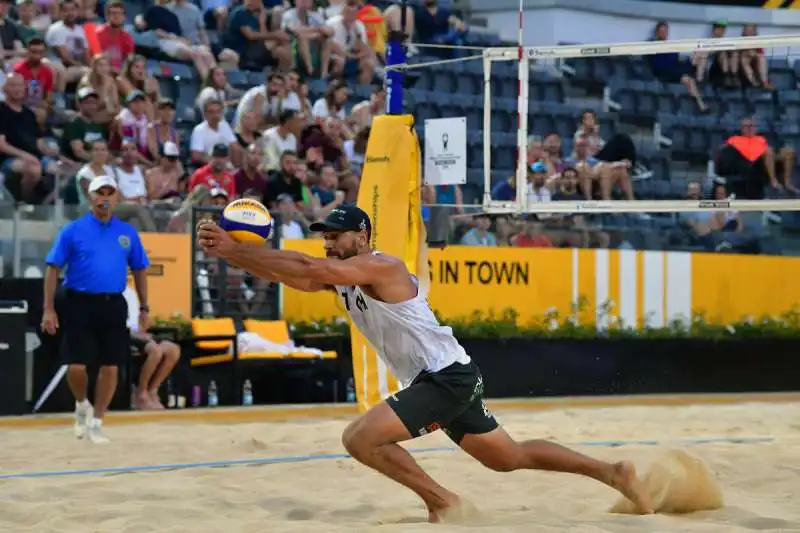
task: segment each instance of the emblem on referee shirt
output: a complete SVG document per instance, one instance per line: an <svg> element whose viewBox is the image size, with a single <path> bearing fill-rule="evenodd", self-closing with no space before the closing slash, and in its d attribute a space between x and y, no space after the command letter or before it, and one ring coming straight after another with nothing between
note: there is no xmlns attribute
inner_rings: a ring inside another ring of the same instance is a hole
<svg viewBox="0 0 800 533"><path fill-rule="evenodd" d="M118 241L121 247L125 249L129 248L131 243L129 237L125 236L126 235L122 235L118 237Z"/></svg>

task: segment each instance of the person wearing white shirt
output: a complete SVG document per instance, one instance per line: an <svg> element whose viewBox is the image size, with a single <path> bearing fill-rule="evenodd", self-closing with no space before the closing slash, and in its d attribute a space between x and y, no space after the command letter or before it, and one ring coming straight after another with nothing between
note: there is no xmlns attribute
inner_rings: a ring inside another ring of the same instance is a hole
<svg viewBox="0 0 800 533"><path fill-rule="evenodd" d="M46 32L45 39L47 45L52 51L52 57L48 58L48 64L52 66L56 74L56 88L58 92L64 92L68 83L78 82L83 76L89 72L90 54L87 37L83 25L77 24L78 6L74 0L67 0L61 4L61 12L62 20L50 25Z"/></svg>
<svg viewBox="0 0 800 533"><path fill-rule="evenodd" d="M122 153L119 164L113 167L111 176L116 181L122 200L115 208L115 215L134 224L139 230L147 232L156 232L157 228L151 212L147 206L148 191L144 173L140 167L136 165L138 150L136 142L130 139L125 139L122 144Z"/></svg>
<svg viewBox="0 0 800 533"><path fill-rule="evenodd" d="M296 0L294 8L288 10L283 16L282 27L295 39L297 53L305 68L305 72L310 76L316 77L316 70L312 58L312 46L319 50L319 56L320 62L319 77L326 80L330 74L332 58L331 52L332 48L331 43L332 29L326 26L323 16L313 10L313 0ZM341 73L341 63L334 70L334 74Z"/></svg>
<svg viewBox="0 0 800 533"><path fill-rule="evenodd" d="M292 110L286 110L281 115L279 125L265 131L262 140L265 152L264 157L265 167L271 171L280 169L280 157L285 151L296 152L298 151L297 135L299 135L303 120L302 115Z"/></svg>
<svg viewBox="0 0 800 533"><path fill-rule="evenodd" d="M312 116L316 119L320 119L335 118L344 121L346 117L345 105L348 100L350 93L346 83L340 79L329 84L322 98L319 98L314 104L312 108Z"/></svg>
<svg viewBox="0 0 800 533"><path fill-rule="evenodd" d="M262 131L265 121L270 117L277 117L283 108L280 94L284 92L285 86L285 82L283 74L275 72L269 74L265 83L261 85L250 88L242 97L237 107L234 118L233 127L238 127L243 114L251 111L256 113L258 117L258 129Z"/></svg>
<svg viewBox="0 0 800 533"><path fill-rule="evenodd" d="M91 160L80 169L75 177L79 201L79 205L83 207L89 207L90 203L88 195L88 189L89 185L94 178L102 176L114 177L112 166L108 165L109 155L108 145L104 139L97 139L91 142L91 148L90 152Z"/></svg>
<svg viewBox="0 0 800 533"><path fill-rule="evenodd" d="M347 0L340 14L329 19L326 24L332 29L333 33L332 37L333 57L343 62L345 76L358 71L360 84L370 83L373 78L377 61L374 53L368 43L367 31L363 23L357 19L358 7L358 0Z"/></svg>
<svg viewBox="0 0 800 533"><path fill-rule="evenodd" d="M298 210L295 202L291 195L287 194L282 194L277 197L277 205L281 220L280 227L280 235L281 239L293 239L291 240L305 239L305 232L304 227L299 220L302 216Z"/></svg>
<svg viewBox="0 0 800 533"><path fill-rule="evenodd" d="M197 125L192 131L190 142L191 161L195 164L200 165L206 164L212 149L216 144L221 143L227 145L232 152L242 148L237 145L236 137L229 123L223 119L223 104L218 100L212 99L207 101L204 106L204 113L205 121Z"/></svg>

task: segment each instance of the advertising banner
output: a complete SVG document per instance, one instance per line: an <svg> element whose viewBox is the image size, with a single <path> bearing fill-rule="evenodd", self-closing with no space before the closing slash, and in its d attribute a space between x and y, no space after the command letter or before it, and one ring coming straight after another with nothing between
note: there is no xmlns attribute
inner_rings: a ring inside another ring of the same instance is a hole
<svg viewBox="0 0 800 533"><path fill-rule="evenodd" d="M191 274L191 236L187 234L157 233L141 233L141 238L151 265L148 271L148 295L151 317L158 317L167 318L176 314L180 314L187 318L191 316L191 290L192 285ZM133 288L133 277L129 276L129 286Z"/></svg>

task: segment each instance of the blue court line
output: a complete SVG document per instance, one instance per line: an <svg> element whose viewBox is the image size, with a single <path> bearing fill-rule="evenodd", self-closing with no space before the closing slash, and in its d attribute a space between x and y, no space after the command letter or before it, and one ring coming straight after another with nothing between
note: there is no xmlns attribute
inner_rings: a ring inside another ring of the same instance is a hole
<svg viewBox="0 0 800 533"><path fill-rule="evenodd" d="M339 453L242 459L202 462L149 465L87 469L10 473L0 475L0 480L100 475L157 472L192 469L240 466L250 466L344 459L350 458L349 454ZM613 447L636 445L644 446L675 445L741 444L773 443L777 440L772 437L717 437L709 438L680 439L672 441L646 440L591 440L568 443L563 443L568 446ZM409 448L410 453L430 453L459 450L455 447L432 447L430 448Z"/></svg>

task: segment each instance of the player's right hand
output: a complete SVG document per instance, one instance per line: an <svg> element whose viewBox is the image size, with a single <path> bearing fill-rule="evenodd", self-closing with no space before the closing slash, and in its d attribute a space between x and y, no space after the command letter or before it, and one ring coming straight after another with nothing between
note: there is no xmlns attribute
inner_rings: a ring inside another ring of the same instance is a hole
<svg viewBox="0 0 800 533"><path fill-rule="evenodd" d="M51 309L46 309L43 314L41 326L42 330L46 333L51 335L55 335L57 330L59 326L58 319L57 315L55 311Z"/></svg>

